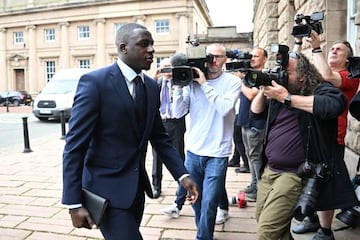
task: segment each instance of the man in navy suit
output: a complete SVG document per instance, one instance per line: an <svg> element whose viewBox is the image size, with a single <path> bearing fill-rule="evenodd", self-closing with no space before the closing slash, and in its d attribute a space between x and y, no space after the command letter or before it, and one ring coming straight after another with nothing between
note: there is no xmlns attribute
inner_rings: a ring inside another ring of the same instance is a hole
<svg viewBox="0 0 360 240"><path fill-rule="evenodd" d="M144 26L134 23L124 24L116 33L116 44L119 55L117 62L109 66L98 69L82 76L79 82L74 101L63 157L63 190L62 203L68 206L74 227L97 228L87 209L82 206L82 187L109 200L109 204L102 223L100 229L106 240L130 239L135 240L142 239L139 229L143 213L146 192L149 197L153 197L151 186L145 168L145 160L148 140L156 151L174 178L180 182L188 191L188 199L193 203L198 199L198 191L195 183L191 180L179 154L172 145L171 141L164 128L159 112L159 88L156 82L144 74L141 70L149 70L153 61L154 43L151 33ZM136 101L142 97L146 97L143 111L137 111ZM140 85L146 90L141 94L137 95L135 83Z"/></svg>

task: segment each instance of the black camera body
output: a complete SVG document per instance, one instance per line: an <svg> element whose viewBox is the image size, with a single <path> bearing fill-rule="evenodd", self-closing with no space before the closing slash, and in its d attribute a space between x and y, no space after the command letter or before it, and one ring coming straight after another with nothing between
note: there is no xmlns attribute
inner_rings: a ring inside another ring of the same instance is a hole
<svg viewBox="0 0 360 240"><path fill-rule="evenodd" d="M270 86L273 79L279 84L287 88L288 82L288 75L286 69L288 64L289 56L288 57L289 47L285 45L272 44L270 51L276 53L276 61L277 67L264 72L260 71L257 71L249 69L246 73L244 79L244 84L248 87L258 87L262 85L266 86Z"/></svg>
<svg viewBox="0 0 360 240"><path fill-rule="evenodd" d="M356 57L355 56L351 57L348 57L347 68L347 69L349 72L350 73L349 78L360 78L360 57Z"/></svg>
<svg viewBox="0 0 360 240"><path fill-rule="evenodd" d="M296 14L295 18L295 22L297 25L293 27L292 32L291 34L295 37L309 37L311 33L312 29L313 30L319 34L322 34L323 32L322 22L321 22L324 18L324 13L322 12L314 12L311 16L306 16L302 14Z"/></svg>
<svg viewBox="0 0 360 240"><path fill-rule="evenodd" d="M199 77L197 73L192 67L196 67L206 74L206 64L213 62L214 56L206 54L206 47L199 46L199 43L195 40L189 40L185 43L188 43L192 45L186 49L187 54L179 54L174 56L171 62L173 66L172 73L173 80L172 81L173 85L177 85L184 86L188 85L193 79Z"/></svg>
<svg viewBox="0 0 360 240"><path fill-rule="evenodd" d="M322 183L327 181L331 175L329 171L328 165L325 163L311 163L306 161L298 168L297 175L300 177L307 179L307 181L300 196L297 204L294 211L294 216L296 220L301 221L307 216L313 216L316 210L317 197L319 196L318 190L318 186Z"/></svg>
<svg viewBox="0 0 360 240"><path fill-rule="evenodd" d="M248 52L244 52L237 49L231 50L227 49L226 54L226 56L232 60L231 62L226 63L226 71L231 72L238 72L236 71L244 72L249 71L247 70L251 69L251 65L250 61L253 55Z"/></svg>

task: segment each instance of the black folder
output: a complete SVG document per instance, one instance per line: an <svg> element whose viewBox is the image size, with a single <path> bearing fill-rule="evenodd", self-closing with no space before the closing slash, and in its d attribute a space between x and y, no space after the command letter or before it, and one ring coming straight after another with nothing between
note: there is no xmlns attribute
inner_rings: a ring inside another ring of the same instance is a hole
<svg viewBox="0 0 360 240"><path fill-rule="evenodd" d="M83 188L82 191L83 202L82 203L84 207L88 210L92 218L97 226L100 226L106 209L108 205L108 200L88 190Z"/></svg>

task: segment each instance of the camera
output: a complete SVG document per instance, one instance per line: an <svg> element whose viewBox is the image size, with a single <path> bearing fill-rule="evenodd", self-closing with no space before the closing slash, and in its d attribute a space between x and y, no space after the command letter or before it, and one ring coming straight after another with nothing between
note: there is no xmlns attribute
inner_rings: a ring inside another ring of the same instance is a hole
<svg viewBox="0 0 360 240"><path fill-rule="evenodd" d="M323 33L322 21L324 17L324 13L322 12L314 12L311 16L306 16L302 14L296 14L295 17L295 22L297 25L293 27L292 32L291 34L295 37L309 37L311 33L312 29L313 30L319 34Z"/></svg>
<svg viewBox="0 0 360 240"><path fill-rule="evenodd" d="M354 188L358 201L356 205L352 207L347 209L343 209L341 212L336 215L336 218L350 227L355 228L360 222L360 175L356 175L352 180L352 181Z"/></svg>
<svg viewBox="0 0 360 240"><path fill-rule="evenodd" d="M172 72L172 68L170 67L165 67L160 69L160 73L171 73Z"/></svg>
<svg viewBox="0 0 360 240"><path fill-rule="evenodd" d="M359 78L360 76L360 57L355 57L356 56L352 57L348 57L347 68L350 74L349 73L349 78Z"/></svg>
<svg viewBox="0 0 360 240"><path fill-rule="evenodd" d="M271 52L276 52L276 61L277 67L264 72L260 71L257 71L249 69L246 73L244 79L244 84L248 87L258 87L262 85L266 86L270 86L273 79L279 84L284 85L282 86L287 87L288 79L288 75L286 71L289 55L288 57L289 47L285 45L272 44L270 48Z"/></svg>
<svg viewBox="0 0 360 240"><path fill-rule="evenodd" d="M192 67L198 67L202 72L206 73L206 63L210 63L213 62L214 56L206 54L206 48L199 45L198 40L192 40L189 39L185 42L191 45L186 50L186 55L181 53L176 55L172 57L171 61L173 68L172 67L173 83L175 85L186 86L195 78L199 77L197 73Z"/></svg>
<svg viewBox="0 0 360 240"><path fill-rule="evenodd" d="M294 216L296 220L301 221L307 216L312 216L315 212L317 200L318 194L319 196L318 190L318 186L322 183L327 181L330 175L327 163L320 163L314 164L307 161L301 165L298 169L297 174L298 176L307 179L305 186L302 193L299 198L299 199L294 211Z"/></svg>
<svg viewBox="0 0 360 240"><path fill-rule="evenodd" d="M232 72L236 71L245 72L250 69L251 69L251 65L250 61L253 55L248 52L244 52L237 49L232 50L228 49L227 50L225 55L233 61L226 63L226 71Z"/></svg>

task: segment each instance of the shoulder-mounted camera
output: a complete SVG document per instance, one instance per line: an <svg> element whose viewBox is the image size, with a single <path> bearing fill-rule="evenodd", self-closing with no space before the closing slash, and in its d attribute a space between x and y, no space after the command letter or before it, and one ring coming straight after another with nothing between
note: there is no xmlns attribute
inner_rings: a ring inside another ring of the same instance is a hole
<svg viewBox="0 0 360 240"><path fill-rule="evenodd" d="M197 40L191 40L189 36L186 42L190 45L186 50L186 54L181 53L174 55L171 59L172 67L173 65L172 71L172 75L173 79L172 83L175 85L185 86L189 84L193 79L199 77L197 73L192 67L196 67L206 74L206 63L210 63L213 62L214 56L206 54L206 47L201 46Z"/></svg>

